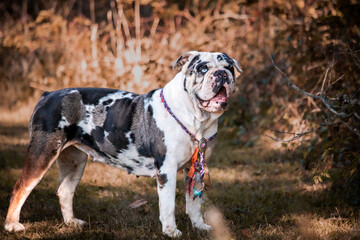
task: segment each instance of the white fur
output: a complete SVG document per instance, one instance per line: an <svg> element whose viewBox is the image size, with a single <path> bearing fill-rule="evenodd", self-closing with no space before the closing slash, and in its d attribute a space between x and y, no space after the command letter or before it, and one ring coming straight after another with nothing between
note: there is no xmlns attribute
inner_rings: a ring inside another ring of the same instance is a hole
<svg viewBox="0 0 360 240"><path fill-rule="evenodd" d="M83 226L86 222L75 218L73 211L73 198L75 190L83 174L84 169L86 164L87 155L76 149L72 147L67 149L63 151L57 160L57 162L60 172L60 177L59 186L57 192L59 199L60 204L63 217L65 223L76 226Z"/></svg>
<svg viewBox="0 0 360 240"><path fill-rule="evenodd" d="M167 152L164 164L160 169L162 174L167 174L167 182L162 189L158 186L160 217L164 234L171 237L180 236L180 231L176 228L175 217L175 201L176 175L177 171L185 167L197 146L197 144L192 141L190 137L166 111L160 98L160 90L153 94L155 98L152 104L154 111L154 118L159 129L164 132L165 144L167 147ZM194 114L198 108L190 98L188 94L183 91L179 91L182 87L184 75L181 72L176 75L174 79L165 86L164 91L164 95L168 105L180 121L199 139L203 137L208 138L217 132L217 119L221 114L202 112L199 114ZM203 220L201 213L201 200L190 201L187 197L187 212L192 222L194 227L205 230L211 229ZM207 150L206 154L209 155L210 151ZM209 145L213 145L213 141Z"/></svg>

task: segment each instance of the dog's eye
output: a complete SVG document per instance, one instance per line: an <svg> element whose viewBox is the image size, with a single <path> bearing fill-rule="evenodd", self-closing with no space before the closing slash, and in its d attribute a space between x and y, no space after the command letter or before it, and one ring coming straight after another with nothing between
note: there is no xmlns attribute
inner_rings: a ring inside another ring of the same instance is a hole
<svg viewBox="0 0 360 240"><path fill-rule="evenodd" d="M199 69L202 74L203 72L203 74L207 72L208 70L207 66L205 65L206 66L201 66L201 68Z"/></svg>

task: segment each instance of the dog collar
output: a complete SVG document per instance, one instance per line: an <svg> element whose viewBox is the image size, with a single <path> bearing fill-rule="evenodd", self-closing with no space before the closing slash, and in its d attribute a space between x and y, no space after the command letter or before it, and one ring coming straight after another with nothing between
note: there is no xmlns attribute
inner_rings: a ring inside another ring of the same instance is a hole
<svg viewBox="0 0 360 240"><path fill-rule="evenodd" d="M161 89L160 96L165 108L168 112L176 121L191 138L194 141L199 145L195 150L192 156L191 161L191 165L186 177L185 184L186 189L190 196L192 191L194 195L194 199L197 197L201 197L204 190L208 190L210 186L210 177L208 169L205 160L205 151L208 143L216 137L217 133L214 134L210 137L206 139L202 138L199 140L187 129L175 115L167 104L163 93L163 89Z"/></svg>
<svg viewBox="0 0 360 240"><path fill-rule="evenodd" d="M164 106L167 111L176 121L183 129L191 138L194 141L199 144L201 143L201 140L198 140L193 133L190 132L184 125L175 115L171 110L166 101L163 93L163 89L161 89L160 96L162 103L163 101ZM205 139L205 145L216 137L217 133L216 133L209 137L210 138ZM204 144L204 141L202 141L202 144Z"/></svg>

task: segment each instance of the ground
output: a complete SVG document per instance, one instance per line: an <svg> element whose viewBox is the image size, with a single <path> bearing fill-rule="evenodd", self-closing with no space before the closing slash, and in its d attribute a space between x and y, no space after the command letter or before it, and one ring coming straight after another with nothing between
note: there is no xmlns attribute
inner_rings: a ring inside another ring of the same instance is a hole
<svg viewBox="0 0 360 240"><path fill-rule="evenodd" d="M261 144L251 147L240 148L228 141L220 133L214 155L209 160L212 187L204 199L204 210L207 221L214 225L215 231L207 233L193 229L189 220L185 213L185 203L183 177L182 173L178 173L178 184L176 196L176 216L178 227L183 233L183 239L332 239L360 239L359 210L351 207L340 200L335 199L329 189L330 183L314 184L312 173L303 169L293 152L266 146L272 144ZM161 232L155 179L133 176L124 171L89 160L83 177L76 191L74 201L74 213L79 218L90 223L82 229L67 226L63 224L56 192L59 175L55 163L44 178L31 194L25 204L21 214L21 221L26 227L25 231L17 233L4 232L3 227L12 189L21 171L28 142L28 132L25 124L7 124L0 125L0 239L139 239L167 239ZM133 208L128 205L142 199L147 202L143 205Z"/></svg>

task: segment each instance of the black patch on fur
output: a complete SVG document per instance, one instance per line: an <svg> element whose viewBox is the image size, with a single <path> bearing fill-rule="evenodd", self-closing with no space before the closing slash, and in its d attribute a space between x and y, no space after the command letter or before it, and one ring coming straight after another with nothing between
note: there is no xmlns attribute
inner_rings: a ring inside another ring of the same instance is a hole
<svg viewBox="0 0 360 240"><path fill-rule="evenodd" d="M158 173L157 178L159 184L159 188L162 189L167 182L168 181L167 176L166 174L159 174Z"/></svg>
<svg viewBox="0 0 360 240"><path fill-rule="evenodd" d="M146 94L146 98L151 99L156 90L157 90L159 89L155 89L153 90L152 90L148 93Z"/></svg>
<svg viewBox="0 0 360 240"><path fill-rule="evenodd" d="M127 170L129 174L133 172L134 170L135 169L131 167L126 165L120 165L123 167Z"/></svg>
<svg viewBox="0 0 360 240"><path fill-rule="evenodd" d="M61 94L62 90L49 93L43 98L39 101L35 109L36 109L33 115L31 124L34 126L33 130L38 130L48 132L55 132L57 129L60 121L62 117L61 112L62 108L61 103L63 97Z"/></svg>
<svg viewBox="0 0 360 240"><path fill-rule="evenodd" d="M153 110L152 106L148 106L148 112L151 117L153 116Z"/></svg>
<svg viewBox="0 0 360 240"><path fill-rule="evenodd" d="M102 127L96 126L97 127L93 130L92 130L91 134L98 143L104 143L104 137L105 137L104 133L104 129Z"/></svg>
<svg viewBox="0 0 360 240"><path fill-rule="evenodd" d="M198 64L197 64L195 68L197 72L202 74L204 73L201 73L201 68L206 67L207 67L207 63L209 63L209 61L206 61L202 62Z"/></svg>
<svg viewBox="0 0 360 240"><path fill-rule="evenodd" d="M97 144L95 140L97 137L97 141L100 142L99 140L104 139L103 132L101 134L102 128L98 127L92 131L91 135L84 133L82 129L75 124L71 124L73 125L66 126L64 127L64 131L67 141L76 141L86 145L93 149L101 155L106 157L107 155L103 152L100 149Z"/></svg>
<svg viewBox="0 0 360 240"><path fill-rule="evenodd" d="M222 54L223 58L228 62L229 66L225 68L227 69L232 73L234 80L235 78L235 74L233 64L234 66L234 62L233 59L228 56L227 54L223 53Z"/></svg>
<svg viewBox="0 0 360 240"><path fill-rule="evenodd" d="M227 67L224 67L229 70L231 73L233 77L234 80L235 78L235 74L234 67L231 65Z"/></svg>
<svg viewBox="0 0 360 240"><path fill-rule="evenodd" d="M188 67L188 69L192 68L192 67L195 63L196 62L199 60L200 56L200 54L199 54L194 57L193 58L189 64Z"/></svg>
<svg viewBox="0 0 360 240"><path fill-rule="evenodd" d="M133 120L134 111L136 107L136 102L131 99L127 98L123 98L121 99L117 99L112 106L108 109L106 118L104 123L104 127L105 131L109 132L108 139L115 147L118 153L128 148L129 141L125 135L126 133L130 131Z"/></svg>
<svg viewBox="0 0 360 240"><path fill-rule="evenodd" d="M186 81L187 81L186 77L184 78L183 87L185 92L187 92L186 85Z"/></svg>
<svg viewBox="0 0 360 240"><path fill-rule="evenodd" d="M109 99L103 102L104 107L105 106L111 104L113 101L113 99Z"/></svg>
<svg viewBox="0 0 360 240"><path fill-rule="evenodd" d="M86 133L84 135L83 133L80 140L81 142L82 143L90 147L95 150L100 154L105 157L107 157L107 154L101 151L96 142L95 141L94 136L90 135Z"/></svg>
<svg viewBox="0 0 360 240"><path fill-rule="evenodd" d="M65 125L64 130L67 141L69 141L73 140L77 137L81 135L81 130L82 132L81 128L80 128L75 124L71 124L73 125L66 126Z"/></svg>
<svg viewBox="0 0 360 240"><path fill-rule="evenodd" d="M137 148L139 149L137 149L140 155L146 157L152 157L152 154L149 148L149 147L144 144L142 144L142 145Z"/></svg>
<svg viewBox="0 0 360 240"><path fill-rule="evenodd" d="M234 64L234 60L233 62L232 58L229 57L226 53L222 53L222 56L229 64L233 65Z"/></svg>
<svg viewBox="0 0 360 240"><path fill-rule="evenodd" d="M153 170L155 168L153 164L148 164L144 166L150 170Z"/></svg>
<svg viewBox="0 0 360 240"><path fill-rule="evenodd" d="M114 89L110 89L102 88L101 89L97 88L76 88L80 93L81 94L83 103L87 105L95 105L99 104L99 102L100 98L104 97L110 94L117 92L119 90Z"/></svg>
<svg viewBox="0 0 360 240"><path fill-rule="evenodd" d="M165 150L160 146L157 147L152 144L151 149L153 153L153 155L155 159L155 163L154 163L157 169L160 169L162 166L164 162L166 155L166 147L162 141L163 146L165 146Z"/></svg>
<svg viewBox="0 0 360 240"><path fill-rule="evenodd" d="M131 142L134 143L135 141L135 135L136 134L132 133L130 135Z"/></svg>
<svg viewBox="0 0 360 240"><path fill-rule="evenodd" d="M137 164L140 164L140 161L137 159L130 159Z"/></svg>

